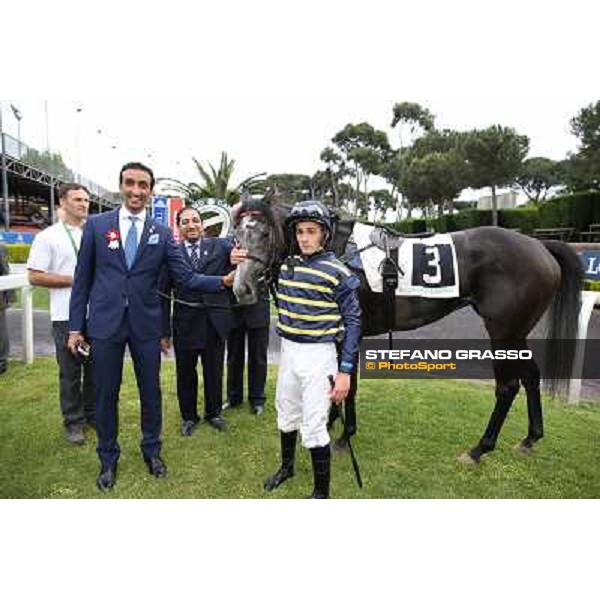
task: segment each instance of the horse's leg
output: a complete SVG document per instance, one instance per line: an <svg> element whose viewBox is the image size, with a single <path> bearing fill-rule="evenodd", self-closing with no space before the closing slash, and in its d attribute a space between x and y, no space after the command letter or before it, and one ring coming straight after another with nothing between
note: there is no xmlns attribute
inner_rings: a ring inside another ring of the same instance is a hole
<svg viewBox="0 0 600 600"><path fill-rule="evenodd" d="M516 449L524 453L529 453L535 443L543 437L543 417L540 392L540 371L535 361L533 359L522 362L521 371L521 381L526 392L527 399L528 419L528 435L518 445Z"/></svg>
<svg viewBox="0 0 600 600"><path fill-rule="evenodd" d="M515 235L501 229L482 228L464 232L462 238L456 233L457 250L465 272L460 292L470 298L475 309L483 319L494 348L517 349L526 348L526 338L546 309L559 288L561 271L556 262L539 242L525 236ZM496 404L488 426L478 445L463 456L468 460L477 462L483 454L494 448L502 426L522 380L528 393L528 407L530 426L527 443L536 441L542 433L541 406L539 400L539 372L536 366L520 364L524 361L498 361L494 366L496 385ZM468 244L461 244L466 239Z"/></svg>
<svg viewBox="0 0 600 600"><path fill-rule="evenodd" d="M518 368L504 361L494 361L494 369L496 384L496 403L489 422L484 434L477 445L470 450L459 457L459 461L468 464L479 463L482 455L494 449L501 429L514 399L518 392L520 387L518 373Z"/></svg>

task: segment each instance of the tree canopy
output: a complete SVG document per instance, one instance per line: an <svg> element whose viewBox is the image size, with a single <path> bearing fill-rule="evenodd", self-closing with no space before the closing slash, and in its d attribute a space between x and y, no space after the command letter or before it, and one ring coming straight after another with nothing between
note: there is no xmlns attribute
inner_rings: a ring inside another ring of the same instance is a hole
<svg viewBox="0 0 600 600"><path fill-rule="evenodd" d="M440 215L445 205L452 207L453 200L461 193L465 186L465 163L460 154L454 151L432 152L420 157L414 158L409 164L404 178L403 190L412 200L422 204L428 201L438 208Z"/></svg>
<svg viewBox="0 0 600 600"><path fill-rule="evenodd" d="M571 121L571 131L579 139L579 151L565 160L562 165L566 184L572 191L595 189L600 189L600 101L582 108L579 112Z"/></svg>
<svg viewBox="0 0 600 600"><path fill-rule="evenodd" d="M507 185L513 182L521 170L523 160L528 152L529 140L527 136L519 135L514 129L495 125L483 130L474 130L463 137L462 151L469 165L470 187L477 188L490 187L492 191L492 224L498 225L496 188L500 186Z"/></svg>
<svg viewBox="0 0 600 600"><path fill-rule="evenodd" d="M270 174L265 180L265 194L268 199L274 201L281 201L294 202L302 200L306 196L312 194L312 187L311 176L304 174L291 174L283 173L281 174Z"/></svg>
<svg viewBox="0 0 600 600"><path fill-rule="evenodd" d="M337 149L326 148L321 154L321 159L329 163L329 169L335 167L340 178L350 178L354 185L354 192L350 198L346 198L346 203L350 202L354 203L354 211L356 215L368 212L368 182L371 175L381 174L385 163L391 153L391 148L386 133L377 129L365 122L357 124L348 124L333 137L332 141Z"/></svg>
<svg viewBox="0 0 600 600"><path fill-rule="evenodd" d="M516 178L516 185L525 193L529 200L536 204L546 198L550 189L562 183L562 177L560 164L548 158L542 157L532 157L527 159L522 163L522 167L519 174Z"/></svg>
<svg viewBox="0 0 600 600"><path fill-rule="evenodd" d="M225 200L231 205L235 204L239 199L241 190L245 189L252 193L255 185L260 189L262 174L252 175L235 186L232 181L235 164L235 159L229 159L227 153L223 150L218 168L215 168L213 164L209 162L207 167L204 167L200 161L194 157L191 157L197 169L201 179L200 183L188 183L187 190L190 199L214 198Z"/></svg>

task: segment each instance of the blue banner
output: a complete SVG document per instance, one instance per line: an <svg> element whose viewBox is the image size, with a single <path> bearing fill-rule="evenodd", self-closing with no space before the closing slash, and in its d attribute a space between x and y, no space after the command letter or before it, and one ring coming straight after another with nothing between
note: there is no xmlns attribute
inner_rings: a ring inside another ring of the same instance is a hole
<svg viewBox="0 0 600 600"><path fill-rule="evenodd" d="M152 210L153 218L168 227L168 200L166 196L154 196L153 199Z"/></svg>
<svg viewBox="0 0 600 600"><path fill-rule="evenodd" d="M592 280L600 280L600 250L582 250L579 254L581 260L585 271L584 278Z"/></svg>
<svg viewBox="0 0 600 600"><path fill-rule="evenodd" d="M10 232L0 232L0 242L7 244L25 244L30 245L32 244L36 234L34 233L14 232L8 231Z"/></svg>

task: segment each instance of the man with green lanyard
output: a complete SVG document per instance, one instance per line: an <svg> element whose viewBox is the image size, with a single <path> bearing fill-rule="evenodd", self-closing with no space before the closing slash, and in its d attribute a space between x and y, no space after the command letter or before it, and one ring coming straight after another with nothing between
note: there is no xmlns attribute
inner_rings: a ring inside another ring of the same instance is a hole
<svg viewBox="0 0 600 600"><path fill-rule="evenodd" d="M82 229L88 214L89 204L89 194L86 188L80 184L71 183L61 186L59 192L60 207L59 219L56 223L37 234L31 249L27 265L30 283L35 286L50 288L50 314L59 370L60 404L67 442L81 446L85 441L84 426L95 427L95 413L91 366L91 362L76 359L67 348L69 315L69 307L73 277L82 236Z"/></svg>

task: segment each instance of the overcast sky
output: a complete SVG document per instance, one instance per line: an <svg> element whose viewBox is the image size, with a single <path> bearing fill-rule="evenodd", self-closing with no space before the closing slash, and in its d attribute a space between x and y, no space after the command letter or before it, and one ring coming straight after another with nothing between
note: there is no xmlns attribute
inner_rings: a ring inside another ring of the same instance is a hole
<svg viewBox="0 0 600 600"><path fill-rule="evenodd" d="M45 149L44 98L48 98L50 147L86 176L114 190L119 166L126 160L141 159L153 166L157 175L192 180L196 178L190 156L217 163L222 149L237 161L237 181L255 172L312 172L321 167L318 156L334 134L349 122L366 121L388 132L392 145L398 145L398 133L389 128L394 102L417 101L434 113L438 128L471 129L499 123L530 136L530 154L560 159L577 146L569 131L569 120L582 107L599 99L597 24L593 2L431 2L352 2L268 2L212 2L210 7L191 9L182 2L170 1L169 11L149 12L143 3L95 3L83 13L80 4L51 3L35 9L29 1L1 11L7 25L3 47L13 49L11 61L3 59L1 93L6 131L16 135L16 123L7 105L13 103L23 112L22 139L38 148Z"/></svg>

